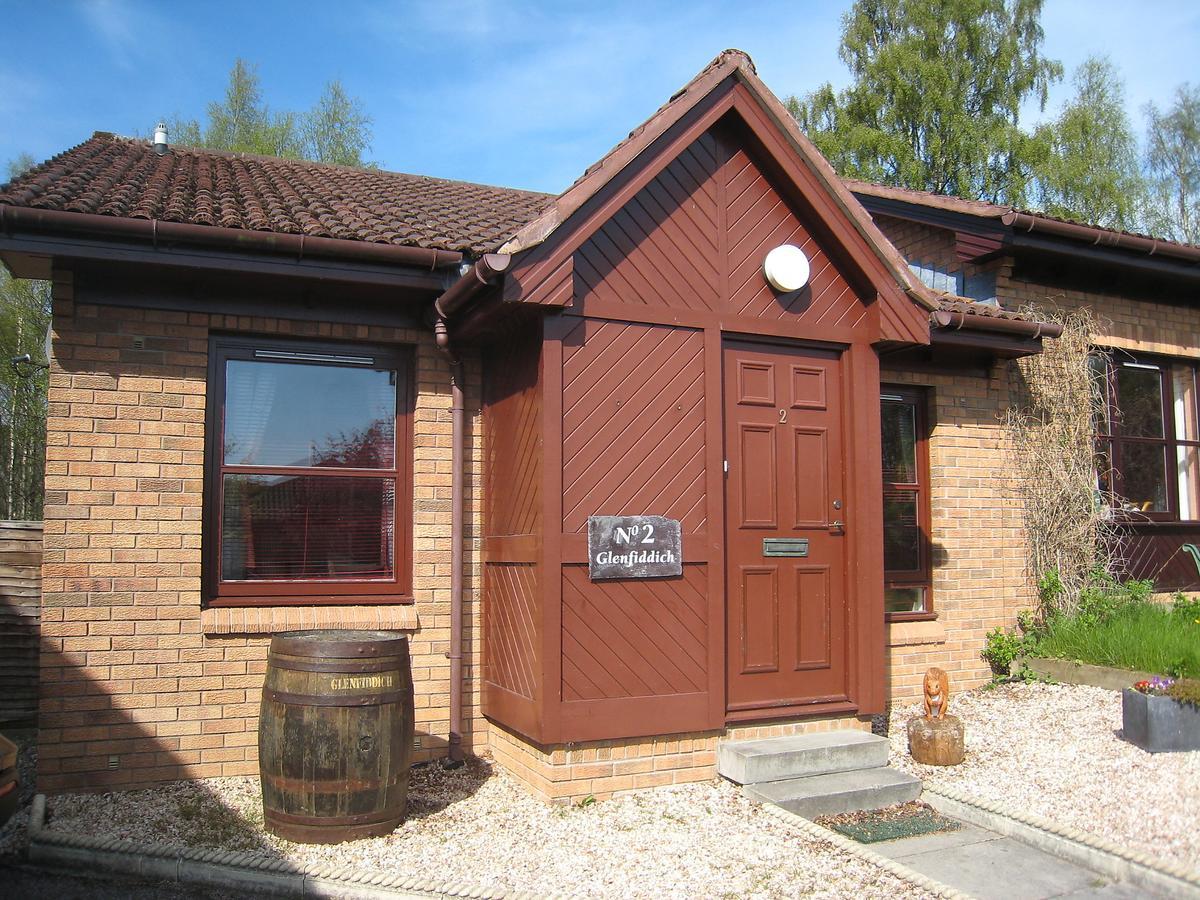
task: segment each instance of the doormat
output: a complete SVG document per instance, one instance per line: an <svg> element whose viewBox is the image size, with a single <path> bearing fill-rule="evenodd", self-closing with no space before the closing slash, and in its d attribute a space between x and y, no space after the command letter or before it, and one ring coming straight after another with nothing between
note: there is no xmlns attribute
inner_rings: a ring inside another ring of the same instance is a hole
<svg viewBox="0 0 1200 900"><path fill-rule="evenodd" d="M817 823L836 831L860 843L869 844L934 833L958 830L962 824L940 814L927 804L919 802L911 802L881 809L851 812L834 816L827 816L816 819Z"/></svg>

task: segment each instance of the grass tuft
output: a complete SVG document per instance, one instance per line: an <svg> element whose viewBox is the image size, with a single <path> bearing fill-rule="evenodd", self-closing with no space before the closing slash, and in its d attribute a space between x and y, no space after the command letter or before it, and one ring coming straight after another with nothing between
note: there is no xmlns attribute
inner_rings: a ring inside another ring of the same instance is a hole
<svg viewBox="0 0 1200 900"><path fill-rule="evenodd" d="M1100 665L1194 678L1200 677L1200 622L1171 609L1148 602L1134 602L1114 611L1098 620L1078 617L1058 617L1050 619L1037 639L1037 652L1042 655Z"/></svg>

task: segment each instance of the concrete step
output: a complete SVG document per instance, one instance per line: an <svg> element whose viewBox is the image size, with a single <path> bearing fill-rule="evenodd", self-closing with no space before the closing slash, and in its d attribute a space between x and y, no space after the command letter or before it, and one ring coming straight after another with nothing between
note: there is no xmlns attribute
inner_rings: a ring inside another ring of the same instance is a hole
<svg viewBox="0 0 1200 900"><path fill-rule="evenodd" d="M748 741L729 741L718 746L717 768L720 775L738 784L754 784L779 781L801 777L879 767L887 765L889 746L887 739L863 731L842 730Z"/></svg>
<svg viewBox="0 0 1200 900"><path fill-rule="evenodd" d="M757 801L773 803L806 818L837 814L859 810L876 809L915 800L921 795L922 782L913 776L885 767L880 767L749 785L744 786L745 793Z"/></svg>

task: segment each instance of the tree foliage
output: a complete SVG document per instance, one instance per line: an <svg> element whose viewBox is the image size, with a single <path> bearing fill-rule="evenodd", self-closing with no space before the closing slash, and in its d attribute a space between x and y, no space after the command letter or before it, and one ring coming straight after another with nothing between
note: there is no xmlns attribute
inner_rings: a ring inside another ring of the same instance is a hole
<svg viewBox="0 0 1200 900"><path fill-rule="evenodd" d="M48 282L13 279L0 265L0 520L39 520L42 513L47 384L44 354L44 338L50 319L50 292ZM14 358L29 354L30 363L13 363Z"/></svg>
<svg viewBox="0 0 1200 900"><path fill-rule="evenodd" d="M169 124L173 142L184 145L354 166L369 166L363 155L369 151L372 137L371 120L358 100L348 95L340 82L335 80L328 83L322 96L311 110L302 113L272 110L264 100L257 68L238 58L231 72L224 99L207 104L207 123L203 127L198 121L175 119Z"/></svg>
<svg viewBox="0 0 1200 900"><path fill-rule="evenodd" d="M1190 243L1200 243L1200 87L1185 83L1177 88L1171 105L1162 113L1153 102L1146 107L1148 131L1146 157L1146 170L1150 185L1149 226L1153 232L1162 236Z"/></svg>
<svg viewBox="0 0 1200 900"><path fill-rule="evenodd" d="M40 520L42 513L48 378L44 367L44 339L50 320L50 287L48 282L14 279L0 264L0 520ZM37 163L29 153L21 153L7 164L7 179L15 179ZM13 363L14 359L29 354L30 363Z"/></svg>
<svg viewBox="0 0 1200 900"><path fill-rule="evenodd" d="M1033 137L1019 129L1020 107L1031 99L1044 109L1049 85L1061 77L1061 64L1041 55L1043 33L1040 23L1042 0L856 0L844 19L839 55L854 75L853 85L837 94L828 82L803 99L789 98L789 109L840 173L881 183L1018 205L1025 201Z"/></svg>
<svg viewBox="0 0 1200 900"><path fill-rule="evenodd" d="M1138 144L1126 112L1123 81L1108 59L1093 57L1081 64L1074 74L1075 95L1064 106L1057 118L1039 127L1035 133L1037 158L1032 165L1035 181L1034 195L1039 207L1050 215L1074 219L1102 227L1122 229L1136 227L1142 211L1145 191L1139 165Z"/></svg>

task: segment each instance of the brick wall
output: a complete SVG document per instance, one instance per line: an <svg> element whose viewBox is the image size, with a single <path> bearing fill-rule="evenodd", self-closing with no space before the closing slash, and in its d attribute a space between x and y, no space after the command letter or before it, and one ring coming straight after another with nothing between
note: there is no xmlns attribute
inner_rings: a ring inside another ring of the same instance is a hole
<svg viewBox="0 0 1200 900"><path fill-rule="evenodd" d="M1011 403L1013 385L1008 367L1001 363L988 377L904 372L885 368L880 376L884 382L927 386L930 396L929 420L931 428L929 444L932 558L932 601L936 621L895 623L888 626L888 669L891 701L902 702L920 697L923 672L932 665L948 671L953 691L977 686L990 679L990 669L980 656L987 630L1012 624L1019 610L1032 607L1035 596L1026 576L1019 502L1010 490L1004 471L1002 413Z"/></svg>
<svg viewBox="0 0 1200 900"><path fill-rule="evenodd" d="M418 619L411 640L416 699L417 760L444 755L448 728L451 444L449 369L425 332L391 328L76 305L69 272L58 271L54 281L54 349L49 398L43 597L39 790L141 785L161 780L256 773L257 713L270 631L327 624L403 627ZM417 393L414 417L414 608L347 609L335 624L324 613L293 609L277 615L201 612L201 530L207 349L210 330L415 344ZM465 579L467 683L478 668L478 558L480 439L478 364L468 358L468 559L475 561ZM478 693L465 695L465 749L479 751L486 745L486 723L479 714ZM144 338L144 350L134 350L133 337Z"/></svg>

